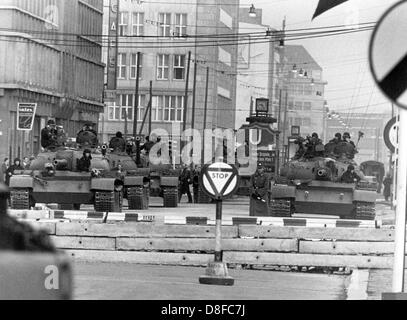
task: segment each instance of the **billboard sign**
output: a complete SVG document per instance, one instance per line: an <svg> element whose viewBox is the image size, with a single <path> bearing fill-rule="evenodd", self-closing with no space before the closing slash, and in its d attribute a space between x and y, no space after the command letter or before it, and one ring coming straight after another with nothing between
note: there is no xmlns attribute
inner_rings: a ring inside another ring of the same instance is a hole
<svg viewBox="0 0 407 320"><path fill-rule="evenodd" d="M32 103L19 103L17 109L17 130L22 131L31 131L33 128L34 121L37 105L38 104Z"/></svg>

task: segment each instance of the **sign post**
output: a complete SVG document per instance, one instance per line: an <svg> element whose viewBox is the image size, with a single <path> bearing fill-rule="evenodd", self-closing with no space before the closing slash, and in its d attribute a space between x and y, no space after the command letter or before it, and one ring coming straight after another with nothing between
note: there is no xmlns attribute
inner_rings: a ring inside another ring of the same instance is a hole
<svg viewBox="0 0 407 320"><path fill-rule="evenodd" d="M227 266L223 261L221 241L222 221L222 209L223 199L227 198L235 193L238 187L238 170L234 166L221 162L203 166L201 177L200 178L200 185L202 190L210 197L216 201L216 218L215 241L215 253L214 262L209 264L206 270L206 274L200 277L198 281L202 284L215 285L225 285L232 286L234 283L234 279L229 276Z"/></svg>
<svg viewBox="0 0 407 320"><path fill-rule="evenodd" d="M376 82L383 93L393 102L399 106L398 155L397 184L397 192L398 196L396 212L395 241L393 273L392 284L392 293L383 293L382 298L385 300L395 299L402 300L407 300L407 294L404 290L405 249L406 231L406 204L407 156L407 43L398 39L404 39L407 28L407 20L402 18L407 15L407 1L402 1L397 3L387 10L385 14L381 17L374 30L370 44L369 57L371 71Z"/></svg>

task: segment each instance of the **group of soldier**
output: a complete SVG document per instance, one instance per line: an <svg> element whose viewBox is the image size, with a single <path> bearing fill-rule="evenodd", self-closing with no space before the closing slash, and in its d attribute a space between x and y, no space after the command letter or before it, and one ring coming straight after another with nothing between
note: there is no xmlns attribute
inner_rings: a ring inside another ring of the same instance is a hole
<svg viewBox="0 0 407 320"><path fill-rule="evenodd" d="M324 145L321 139L319 139L318 134L314 133L310 136L305 139L301 137L297 138L295 142L298 146L298 150L295 155L294 159L306 158L323 157L328 157L339 158L344 157L348 159L353 159L357 151L355 143L351 140L351 136L347 131L343 135L340 133L336 133L333 139Z"/></svg>

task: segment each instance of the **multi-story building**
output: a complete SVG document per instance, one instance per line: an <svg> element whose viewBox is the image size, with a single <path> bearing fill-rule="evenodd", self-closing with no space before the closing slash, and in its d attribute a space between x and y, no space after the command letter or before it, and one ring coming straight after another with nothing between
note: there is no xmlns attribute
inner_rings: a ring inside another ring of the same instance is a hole
<svg viewBox="0 0 407 320"><path fill-rule="evenodd" d="M277 111L282 138L281 142L287 145L287 140L291 133L291 126L299 126L301 135L306 136L316 132L322 140L325 140L324 126L325 122L324 108L326 103L324 97L324 92L326 83L323 79L322 73L322 69L305 48L300 45L286 45L277 49L279 58L278 69L278 80L275 84L275 91L274 95L278 97L279 103Z"/></svg>
<svg viewBox="0 0 407 320"><path fill-rule="evenodd" d="M355 161L360 164L365 161L373 160L381 162L386 165L388 163L390 154L384 142L383 136L383 132L387 122L391 119L391 115L388 113L355 113L335 112L331 110L327 118L327 136L332 139L336 133L340 133L349 132L353 141L357 144L358 152L355 157ZM364 134L359 138L359 132Z"/></svg>
<svg viewBox="0 0 407 320"><path fill-rule="evenodd" d="M195 106L194 117L194 128L202 130L204 125L204 113L207 67L209 71L206 128L234 128L236 97L236 82L234 77L237 69L237 47L233 35L238 31L238 0L230 1L225 6L222 1L210 0L196 0L189 3L184 1L162 2L149 2L120 0L119 29L119 43L117 65L117 102L108 103L101 119L103 124L99 130L106 142L118 131L133 135L136 88L137 52L141 53L140 65L139 102L137 117L137 133L139 133L144 117L146 119L142 132L145 136L149 134L149 115L145 115L150 99L150 81L152 81L152 112L151 116L152 130L163 129L171 136L178 134L172 132L172 123L178 123L182 127L184 119L185 95L188 64L188 52L191 51L191 59L188 89L186 128L190 128L192 121L193 106ZM108 20L109 1L105 0L106 24ZM193 100L194 82L196 83L195 92L195 103ZM195 64L196 62L196 82L194 78Z"/></svg>
<svg viewBox="0 0 407 320"><path fill-rule="evenodd" d="M240 8L239 19L239 33L243 35L240 38L238 50L237 96L235 129L239 129L246 121L249 116L253 112L256 98L265 98L269 99L269 113L274 115L272 108L274 98L273 93L273 89L276 80L275 55L277 43L266 40L275 34L275 31L268 26L262 24L262 9L255 9L256 17L251 17L247 8Z"/></svg>
<svg viewBox="0 0 407 320"><path fill-rule="evenodd" d="M86 121L97 125L99 113L103 111L102 95L103 89L103 74L104 66L101 61L101 51L102 45L100 36L102 32L103 4L101 0L2 0L0 7L0 86L0 155L11 157L35 154L40 150L40 132L49 118L54 118L58 124L63 125L68 135L73 137ZM17 131L17 107L18 103L36 103L37 107L32 131Z"/></svg>

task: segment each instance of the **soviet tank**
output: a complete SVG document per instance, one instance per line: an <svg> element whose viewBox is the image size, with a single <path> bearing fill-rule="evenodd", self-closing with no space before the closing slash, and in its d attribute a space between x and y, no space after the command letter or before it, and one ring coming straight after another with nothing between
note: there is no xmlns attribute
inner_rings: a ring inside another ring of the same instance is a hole
<svg viewBox="0 0 407 320"><path fill-rule="evenodd" d="M137 169L130 173L132 177L138 177L139 181L144 181L144 186L148 185L148 191L143 192L148 192L148 196L155 197L163 197L163 207L178 207L178 195L179 177L182 169L176 168L170 164L163 164L155 165L150 162L149 155L141 153L141 139L136 137L134 152L132 155L134 161L137 165ZM161 147L164 153L165 152L171 153L164 148L169 148L170 142L161 142Z"/></svg>
<svg viewBox="0 0 407 320"><path fill-rule="evenodd" d="M10 204L12 209L28 209L38 203L57 203L62 206L69 207L79 210L82 204L93 204L96 212L118 212L122 211L124 181L120 176L114 175L114 160L94 143L96 137L91 132L84 132L80 137L81 144L74 147L59 146L40 152L36 158L32 161L29 170L17 172L10 178ZM79 172L78 167L78 161L82 156L85 148L90 149L92 158L89 172Z"/></svg>
<svg viewBox="0 0 407 320"><path fill-rule="evenodd" d="M375 220L376 185L367 180L354 160L345 153L340 153L335 156L324 151L324 145L319 145L314 151L298 155L289 161L281 168L280 173L271 189L270 216L289 217L295 213L300 213L341 216L340 218L367 220ZM350 164L354 166L356 174L360 177L360 181L356 183L341 183L340 179Z"/></svg>

